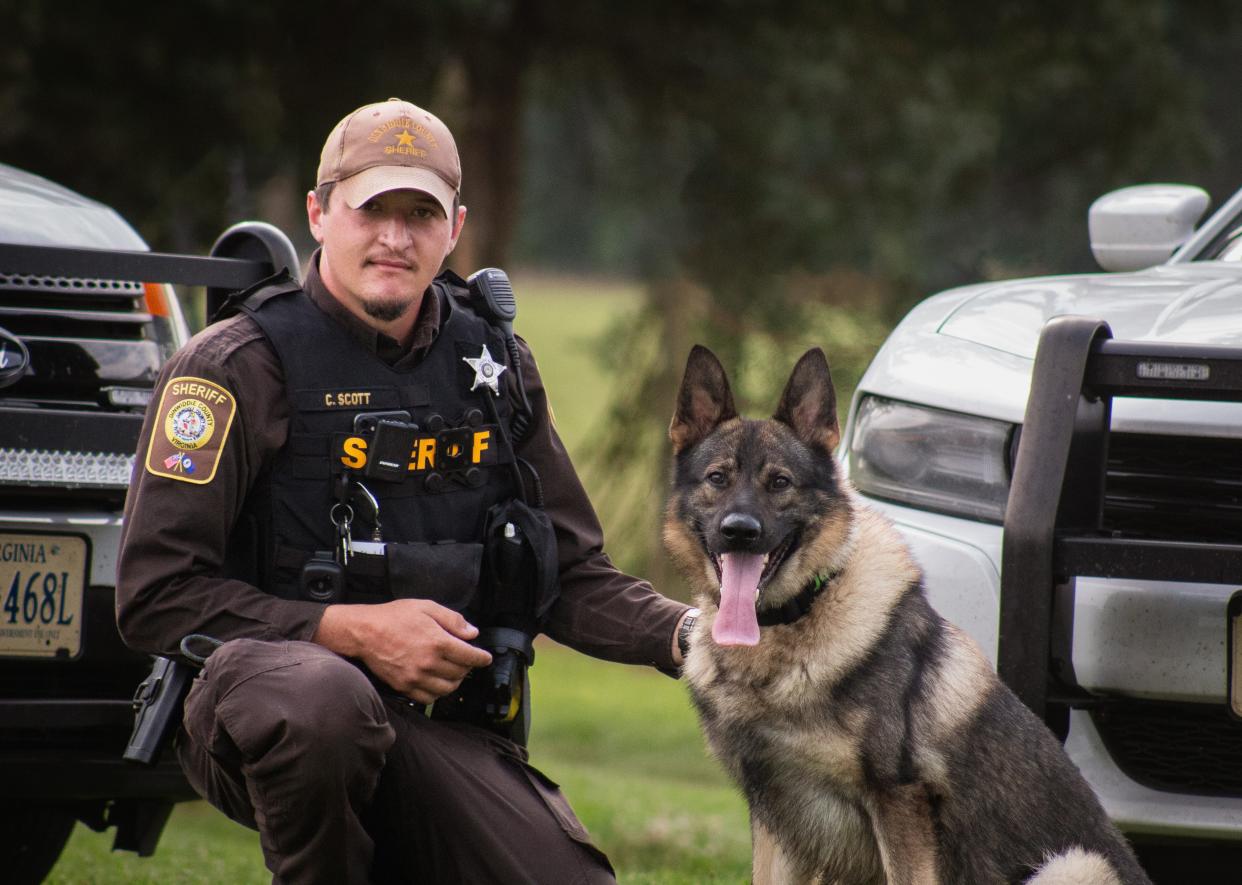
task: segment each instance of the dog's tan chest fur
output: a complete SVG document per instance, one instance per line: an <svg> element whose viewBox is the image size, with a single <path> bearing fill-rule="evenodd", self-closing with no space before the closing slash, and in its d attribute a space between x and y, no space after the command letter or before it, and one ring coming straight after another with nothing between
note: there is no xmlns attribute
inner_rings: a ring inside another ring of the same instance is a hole
<svg viewBox="0 0 1242 885"><path fill-rule="evenodd" d="M694 693L711 706L716 721L704 731L712 750L731 771L738 775L742 760L727 758L737 741L713 738L746 734L746 747L797 763L816 792L828 787L851 797L861 791L863 774L861 741L867 718L863 710L828 710L833 686L862 661L886 626L889 612L919 573L905 555L892 555L893 546L876 535L891 529L862 509L846 548L851 552L840 573L805 617L794 624L765 627L758 647L725 649L714 644L710 633L716 609L707 595L700 598L704 613L696 627L684 674Z"/></svg>

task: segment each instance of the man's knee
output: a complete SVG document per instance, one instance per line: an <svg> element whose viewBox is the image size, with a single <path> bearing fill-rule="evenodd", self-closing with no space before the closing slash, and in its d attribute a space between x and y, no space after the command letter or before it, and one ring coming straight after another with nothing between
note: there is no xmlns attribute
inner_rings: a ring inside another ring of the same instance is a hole
<svg viewBox="0 0 1242 885"><path fill-rule="evenodd" d="M281 746L296 748L298 765L315 765L326 759L336 764L354 754L378 766L394 737L384 707L375 690L361 671L343 658L313 643L235 640L220 647L210 657L203 678L208 689L201 701L214 706L214 717L245 757L253 759Z"/></svg>

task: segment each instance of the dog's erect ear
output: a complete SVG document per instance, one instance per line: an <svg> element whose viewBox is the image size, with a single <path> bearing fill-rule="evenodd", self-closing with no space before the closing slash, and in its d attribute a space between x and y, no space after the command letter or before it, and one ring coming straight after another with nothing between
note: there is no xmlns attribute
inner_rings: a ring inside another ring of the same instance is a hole
<svg viewBox="0 0 1242 885"><path fill-rule="evenodd" d="M721 423L737 416L729 384L724 369L714 354L705 347L696 344L690 352L677 400L676 410L668 431L675 453L679 453L700 441L709 434Z"/></svg>
<svg viewBox="0 0 1242 885"><path fill-rule="evenodd" d="M791 427L803 442L831 453L839 442L840 436L836 408L836 398L826 357L820 348L814 348L803 355L793 370L778 407L773 417Z"/></svg>

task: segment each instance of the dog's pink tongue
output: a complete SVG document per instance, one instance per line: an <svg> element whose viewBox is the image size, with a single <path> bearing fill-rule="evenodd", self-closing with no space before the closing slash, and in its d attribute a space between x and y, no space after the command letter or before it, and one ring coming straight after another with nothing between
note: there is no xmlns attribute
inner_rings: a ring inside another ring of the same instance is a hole
<svg viewBox="0 0 1242 885"><path fill-rule="evenodd" d="M713 640L720 646L754 646L759 642L760 634L756 614L756 591L763 567L763 557L759 555L734 553L726 553L721 556L721 602L712 632Z"/></svg>

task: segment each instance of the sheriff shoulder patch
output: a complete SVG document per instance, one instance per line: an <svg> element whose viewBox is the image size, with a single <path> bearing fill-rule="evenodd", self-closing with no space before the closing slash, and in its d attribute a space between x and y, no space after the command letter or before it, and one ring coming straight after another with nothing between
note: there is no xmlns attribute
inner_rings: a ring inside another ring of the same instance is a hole
<svg viewBox="0 0 1242 885"><path fill-rule="evenodd" d="M164 388L153 425L145 465L147 473L196 484L208 484L214 477L236 410L236 401L232 394L215 382L193 377L181 376L169 380Z"/></svg>

